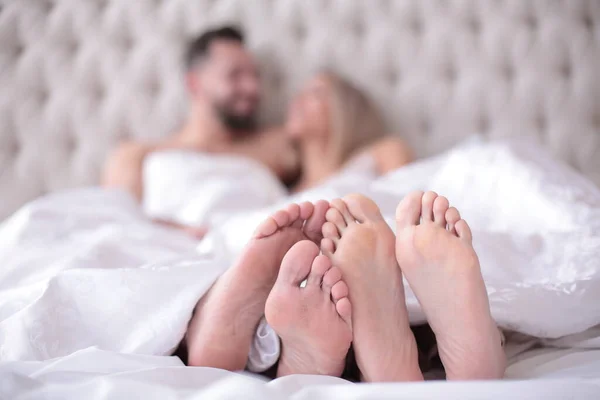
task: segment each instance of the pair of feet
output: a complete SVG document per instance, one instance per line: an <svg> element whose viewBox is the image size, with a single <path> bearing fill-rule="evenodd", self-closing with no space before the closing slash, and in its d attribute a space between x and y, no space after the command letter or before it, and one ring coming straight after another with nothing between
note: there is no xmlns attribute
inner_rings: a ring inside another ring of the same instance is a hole
<svg viewBox="0 0 600 400"><path fill-rule="evenodd" d="M455 208L449 207L448 200L432 192L416 192L407 196L397 207L397 238L386 224L377 206L366 197L355 195L328 202L293 204L269 217L257 230L238 262L221 277L199 304L188 331L189 364L236 370L244 368L257 324L263 314L283 341L277 376L297 373L341 376L349 346L353 345L357 363L365 381L413 381L422 379L415 340L410 328L404 295L403 272L418 299L437 338L439 353L449 379L493 379L502 377L505 365L500 335L490 314L488 300L477 257L471 243L471 230Z"/></svg>

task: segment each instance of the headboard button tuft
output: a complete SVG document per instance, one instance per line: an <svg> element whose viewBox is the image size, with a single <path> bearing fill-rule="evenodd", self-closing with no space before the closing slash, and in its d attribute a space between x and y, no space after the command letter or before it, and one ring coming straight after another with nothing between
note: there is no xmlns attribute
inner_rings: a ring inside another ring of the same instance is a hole
<svg viewBox="0 0 600 400"><path fill-rule="evenodd" d="M572 75L572 65L569 63L565 63L561 66L560 71L560 73L565 80L570 80Z"/></svg>
<svg viewBox="0 0 600 400"><path fill-rule="evenodd" d="M306 33L306 29L303 24L297 23L299 24L296 24L294 29L293 32L295 37L297 41L301 42L305 40L307 32Z"/></svg>
<svg viewBox="0 0 600 400"><path fill-rule="evenodd" d="M8 154L12 156L14 158L16 158L19 153L21 149L21 146L19 142L16 138L12 138L8 143L6 146Z"/></svg>
<svg viewBox="0 0 600 400"><path fill-rule="evenodd" d="M531 15L527 15L524 20L525 25L532 31L533 31L537 30L538 26L538 21L535 17Z"/></svg>
<svg viewBox="0 0 600 400"><path fill-rule="evenodd" d="M481 23L479 19L474 17L469 19L467 24L469 29L473 34L477 36L480 34L481 30Z"/></svg>
<svg viewBox="0 0 600 400"><path fill-rule="evenodd" d="M455 82L458 77L458 72L455 66L451 65L448 65L444 70L444 78L449 82Z"/></svg>
<svg viewBox="0 0 600 400"><path fill-rule="evenodd" d="M502 76L506 81L510 83L513 81L515 74L514 68L510 65L509 64L505 64L502 68Z"/></svg>
<svg viewBox="0 0 600 400"><path fill-rule="evenodd" d="M386 74L386 78L387 82L390 87L396 86L399 82L400 78L400 74L395 70L393 69L389 69Z"/></svg>
<svg viewBox="0 0 600 400"><path fill-rule="evenodd" d="M423 24L421 20L417 18L412 18L409 23L409 27L412 32L415 36L419 36L422 34L423 30Z"/></svg>

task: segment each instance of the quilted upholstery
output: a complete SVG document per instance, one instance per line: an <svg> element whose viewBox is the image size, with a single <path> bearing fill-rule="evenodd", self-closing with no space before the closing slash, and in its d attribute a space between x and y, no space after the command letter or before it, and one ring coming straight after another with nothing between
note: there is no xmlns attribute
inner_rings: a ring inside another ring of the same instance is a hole
<svg viewBox="0 0 600 400"><path fill-rule="evenodd" d="M264 64L265 118L269 123L281 120L285 103L300 82L318 66L329 66L344 73L368 91L384 110L390 129L404 136L421 156L435 154L475 131L491 137L536 135L552 152L600 183L600 0L265 0L0 0L0 219L26 201L57 189L97 183L102 162L110 148L124 138L158 138L175 129L185 115L186 99L181 82L180 54L186 39L208 27L225 22L239 24L247 33L250 46Z"/></svg>

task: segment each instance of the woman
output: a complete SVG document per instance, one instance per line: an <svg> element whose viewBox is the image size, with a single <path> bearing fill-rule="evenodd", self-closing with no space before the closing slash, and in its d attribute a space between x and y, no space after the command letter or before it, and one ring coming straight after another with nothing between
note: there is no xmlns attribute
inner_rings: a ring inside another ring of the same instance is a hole
<svg viewBox="0 0 600 400"><path fill-rule="evenodd" d="M300 178L292 189L297 192L314 186L360 159L365 159L367 164L376 175L382 175L412 161L412 152L398 137L384 137L385 129L381 118L372 102L358 89L349 82L330 72L323 72L310 79L290 104L285 130L292 139L298 143L300 154Z"/></svg>

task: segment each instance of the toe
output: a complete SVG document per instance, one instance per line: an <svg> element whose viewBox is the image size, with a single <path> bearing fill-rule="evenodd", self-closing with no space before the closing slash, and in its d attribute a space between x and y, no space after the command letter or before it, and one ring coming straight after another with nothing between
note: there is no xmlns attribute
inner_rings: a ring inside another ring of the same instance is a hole
<svg viewBox="0 0 600 400"><path fill-rule="evenodd" d="M433 204L433 212L434 222L438 227L446 228L447 222L445 216L447 211L449 207L449 202L447 198L442 196L438 196L435 200Z"/></svg>
<svg viewBox="0 0 600 400"><path fill-rule="evenodd" d="M433 206L434 202L438 196L434 191L428 191L423 195L422 200L422 206L421 215L423 222L433 222Z"/></svg>
<svg viewBox="0 0 600 400"><path fill-rule="evenodd" d="M309 276L313 262L319 253L319 249L316 244L308 240L304 240L297 243L287 252L282 261L279 273L277 280L277 284L282 284L298 286Z"/></svg>
<svg viewBox="0 0 600 400"><path fill-rule="evenodd" d="M340 282L342 278L342 274L340 269L336 267L331 267L325 274L323 277L322 286L323 291L327 294L327 296L331 295L331 289L336 283Z"/></svg>
<svg viewBox="0 0 600 400"><path fill-rule="evenodd" d="M351 328L352 328L352 321L351 323L352 310L350 301L348 297L345 297L341 299L336 303L336 310L337 312L347 325Z"/></svg>
<svg viewBox="0 0 600 400"><path fill-rule="evenodd" d="M285 210L280 210L276 212L271 216L273 219L277 224L278 228L285 227L286 225L287 227L290 222L290 218L289 213Z"/></svg>
<svg viewBox="0 0 600 400"><path fill-rule="evenodd" d="M257 228L254 233L254 237L259 238L265 237L269 236L273 234L279 229L283 227L288 226L290 222L290 216L287 210L279 210L273 214L260 224Z"/></svg>
<svg viewBox="0 0 600 400"><path fill-rule="evenodd" d="M472 233L470 228L466 221L461 219L455 224L455 228L459 238L465 241L470 244L472 244Z"/></svg>
<svg viewBox="0 0 600 400"><path fill-rule="evenodd" d="M445 218L447 222L448 227L448 231L456 235L455 224L461 219L459 211L454 207L450 207L446 212Z"/></svg>
<svg viewBox="0 0 600 400"><path fill-rule="evenodd" d="M294 221L300 218L300 207L297 203L292 203L287 206L286 210L288 214L290 221Z"/></svg>
<svg viewBox="0 0 600 400"><path fill-rule="evenodd" d="M397 231L407 227L417 225L421 215L421 203L423 195L423 191L415 191L404 197L397 207L395 216L397 225Z"/></svg>
<svg viewBox="0 0 600 400"><path fill-rule="evenodd" d="M339 211L335 208L329 208L329 209L326 214L326 221L327 221L334 224L337 228L340 233L342 233L347 227L346 221L344 217L342 215L340 211Z"/></svg>
<svg viewBox="0 0 600 400"><path fill-rule="evenodd" d="M303 202L299 204L300 214L300 219L304 220L308 220L312 215L314 211L314 207L313 203L306 201L308 202Z"/></svg>
<svg viewBox="0 0 600 400"><path fill-rule="evenodd" d="M343 199L352 218L362 223L368 220L376 220L378 221L383 220L379 207L371 199L359 194L352 194L347 196Z"/></svg>
<svg viewBox="0 0 600 400"><path fill-rule="evenodd" d="M327 222L323 224L322 231L323 237L326 238L331 239L335 244L340 238L340 234L337 227L332 223L331 222Z"/></svg>
<svg viewBox="0 0 600 400"><path fill-rule="evenodd" d="M285 209L288 214L289 221L288 224L293 227L298 228L302 227L304 221L300 219L300 207L298 204L292 203Z"/></svg>
<svg viewBox="0 0 600 400"><path fill-rule="evenodd" d="M335 245L334 241L330 238L323 238L321 241L321 250L324 254L329 256L335 253Z"/></svg>
<svg viewBox="0 0 600 400"><path fill-rule="evenodd" d="M323 255L319 255L313 260L309 275L308 275L306 287L321 287L325 274L330 270L332 266L329 258Z"/></svg>
<svg viewBox="0 0 600 400"><path fill-rule="evenodd" d="M331 291L331 296L335 303L336 303L341 299L348 296L349 292L348 286L347 285L344 281L340 280L332 286Z"/></svg>
<svg viewBox="0 0 600 400"><path fill-rule="evenodd" d="M347 208L346 203L341 199L336 199L331 202L331 207L332 207L338 210L343 217L347 225L348 225L355 222Z"/></svg>
<svg viewBox="0 0 600 400"><path fill-rule="evenodd" d="M319 243L322 238L322 228L325 221L325 215L329 207L329 202L321 200L314 203L314 208L311 215L306 221L304 228L304 232L307 237L316 243Z"/></svg>
<svg viewBox="0 0 600 400"><path fill-rule="evenodd" d="M254 232L253 236L256 238L263 238L271 235L275 233L279 228L276 221L271 217L269 217L259 225Z"/></svg>

